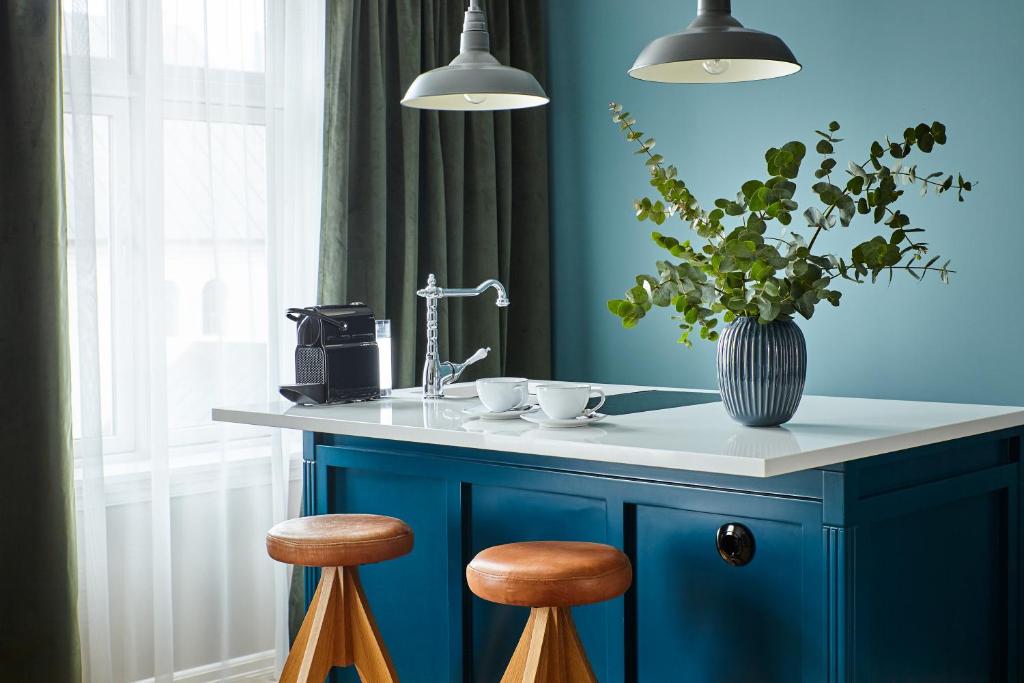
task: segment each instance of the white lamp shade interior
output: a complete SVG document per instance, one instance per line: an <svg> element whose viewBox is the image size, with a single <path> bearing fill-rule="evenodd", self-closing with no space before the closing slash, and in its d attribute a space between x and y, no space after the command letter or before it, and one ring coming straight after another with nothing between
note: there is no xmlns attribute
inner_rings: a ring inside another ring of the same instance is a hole
<svg viewBox="0 0 1024 683"><path fill-rule="evenodd" d="M402 101L403 105L414 108L451 111L483 111L506 110L528 108L547 104L549 98L522 94L500 93L459 93L457 94L443 94L418 97L414 99L406 99Z"/></svg>
<svg viewBox="0 0 1024 683"><path fill-rule="evenodd" d="M730 83L770 79L790 75L800 70L801 66L797 63L782 61L755 59L732 59L728 60L692 60L661 63L632 69L628 72L632 77L642 80L669 83ZM718 73L714 73L726 62L728 67Z"/></svg>

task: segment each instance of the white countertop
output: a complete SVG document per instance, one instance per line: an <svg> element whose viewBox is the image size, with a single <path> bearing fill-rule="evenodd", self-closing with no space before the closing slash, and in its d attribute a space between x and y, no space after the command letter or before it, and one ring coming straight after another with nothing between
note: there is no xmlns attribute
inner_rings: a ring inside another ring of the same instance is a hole
<svg viewBox="0 0 1024 683"><path fill-rule="evenodd" d="M1024 425L1024 408L978 405L805 396L793 420L780 428L748 428L731 421L720 402L613 416L597 424L573 429L542 429L524 421L481 421L464 416L463 409L480 405L476 398L421 401L418 389L405 389L379 401L328 406L296 406L284 401L250 406L213 409L213 419L217 421L448 446L736 475L766 477L825 466L866 457ZM649 387L597 384L610 394L653 389Z"/></svg>

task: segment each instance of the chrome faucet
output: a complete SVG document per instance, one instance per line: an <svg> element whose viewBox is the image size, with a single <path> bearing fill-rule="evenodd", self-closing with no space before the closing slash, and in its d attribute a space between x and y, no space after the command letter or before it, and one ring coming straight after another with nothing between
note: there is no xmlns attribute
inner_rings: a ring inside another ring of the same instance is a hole
<svg viewBox="0 0 1024 683"><path fill-rule="evenodd" d="M457 381L467 367L485 358L490 351L490 347L482 347L462 363L453 363L449 361L441 361L437 350L438 336L438 300L445 298L478 296L493 287L497 292L496 306L507 307L510 303L504 286L497 279L488 279L475 288L442 288L437 286L435 275L430 273L426 288L416 291L418 296L426 299L427 313L426 319L427 337L427 347L422 377L423 398L444 398L444 386Z"/></svg>

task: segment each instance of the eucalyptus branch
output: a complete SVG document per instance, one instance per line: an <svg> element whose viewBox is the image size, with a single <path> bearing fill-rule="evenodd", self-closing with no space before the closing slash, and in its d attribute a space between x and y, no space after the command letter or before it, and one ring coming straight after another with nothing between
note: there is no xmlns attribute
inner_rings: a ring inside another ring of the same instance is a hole
<svg viewBox="0 0 1024 683"><path fill-rule="evenodd" d="M628 140L637 143L660 199L643 198L635 203L637 219L660 225L673 216L685 221L707 244L698 248L656 231L650 237L678 261L658 261L659 281L650 276L638 276L624 299L609 300L608 307L628 328L636 325L654 306L676 308L682 343L689 345L689 334L699 329L701 338L717 340L716 326L722 318L727 322L741 316L757 317L762 324L799 315L809 319L822 300L838 307L842 293L832 288L838 278L861 283L869 274L873 283L881 272L906 271L917 280L932 271L945 283L954 272L936 256L915 266L929 252L928 243L909 236L924 229L910 226L910 218L895 207L905 192L896 185L906 180L941 194L956 188L959 200L976 185L957 174L940 179L940 171L919 177L915 165L903 170L901 161L915 148L925 154L946 141L944 125L936 122L905 129L902 142L872 143L869 158L861 165L850 163L847 182L842 187L832 184L839 123L832 121L814 147L824 157L814 174L818 181L811 188L821 201L821 209L811 206L803 212L811 232L809 242L793 227L789 239L765 235L772 220L788 227L798 206L793 197L806 146L795 140L765 153L769 179L745 181L735 199L717 199L713 210L705 212L661 154L652 151L656 142L635 128L636 120L614 102L609 109ZM858 214L871 214L875 224L884 223L887 231L857 245L847 257L813 252L820 235L838 223L848 227ZM897 161L886 166L887 156Z"/></svg>
<svg viewBox="0 0 1024 683"><path fill-rule="evenodd" d="M627 139L631 139L639 142L643 134L642 131L635 131L631 122L636 120L627 119L623 121L624 129L628 131ZM660 168L661 166L660 160L655 161L655 157L650 150L654 148L641 142L638 143L641 150L647 154L652 166Z"/></svg>

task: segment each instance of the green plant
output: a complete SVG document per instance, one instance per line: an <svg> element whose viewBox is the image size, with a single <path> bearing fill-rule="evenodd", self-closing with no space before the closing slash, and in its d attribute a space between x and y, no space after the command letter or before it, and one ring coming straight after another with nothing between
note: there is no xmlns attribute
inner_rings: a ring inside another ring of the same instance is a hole
<svg viewBox="0 0 1024 683"><path fill-rule="evenodd" d="M640 274L623 299L609 300L608 307L627 328L635 326L653 307L674 307L681 331L680 342L690 347L690 332L699 327L699 337L713 341L719 337L715 328L721 319L728 323L740 316L757 317L761 324L798 315L810 319L816 305L824 300L837 307L843 294L832 286L837 277L858 284L887 272L891 283L894 271L904 271L919 281L931 272L947 284L951 273L948 260L938 266L939 256L928 257L928 244L920 239L924 229L912 225L908 215L895 207L909 185L919 186L922 194L956 191L960 202L976 183L939 171L923 174L905 161L915 150L926 154L946 142L946 127L938 122L907 128L899 141L872 142L867 160L860 164L849 162L844 185L832 184L837 162L834 157L840 126L835 120L819 132L815 150L822 158L811 189L821 203L803 211L811 238L784 227L780 237L766 235L772 220L789 227L798 205L794 198L797 178L807 150L798 140L766 151L768 180L748 180L734 199L718 198L712 211L703 210L673 166L666 165L662 154L653 151L657 142L636 128L636 120L615 102L609 108L628 141L636 143L650 173L650 183L660 198L643 197L634 203L637 220L661 225L672 216L686 222L704 243L699 245L654 231L651 239L680 261L658 260L656 276ZM821 234L839 225L848 227L857 214L868 215L887 230L855 246L848 257L814 252Z"/></svg>

